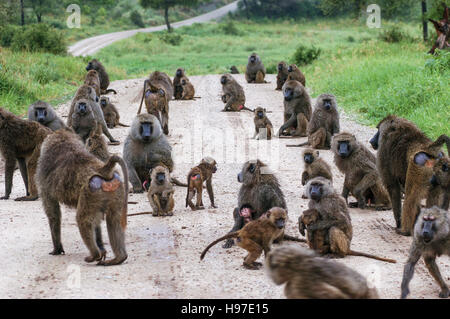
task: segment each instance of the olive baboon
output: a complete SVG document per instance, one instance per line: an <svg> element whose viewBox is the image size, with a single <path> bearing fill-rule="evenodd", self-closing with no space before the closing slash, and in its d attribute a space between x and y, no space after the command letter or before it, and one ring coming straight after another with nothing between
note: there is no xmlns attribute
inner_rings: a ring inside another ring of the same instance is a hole
<svg viewBox="0 0 450 319"><path fill-rule="evenodd" d="M301 183L304 185L311 179L320 176L330 180L332 183L333 179L331 169L329 165L321 158L319 156L319 151L311 149L305 149L303 152L304 166L304 170L302 174L302 179Z"/></svg>
<svg viewBox="0 0 450 319"><path fill-rule="evenodd" d="M181 85L183 90L181 100L190 100L194 99L195 95L195 91L194 87L187 77L183 77L181 80Z"/></svg>
<svg viewBox="0 0 450 319"><path fill-rule="evenodd" d="M105 96L104 96L100 98L100 104L104 117L107 127L111 129L117 126L129 127L129 125L126 125L120 122L120 115L117 109L114 104L111 103L109 97Z"/></svg>
<svg viewBox="0 0 450 319"><path fill-rule="evenodd" d="M91 130L87 139L85 143L86 149L92 154L103 162L107 162L111 154L109 153L105 139L103 138L101 125L97 124L96 128Z"/></svg>
<svg viewBox="0 0 450 319"><path fill-rule="evenodd" d="M428 53L431 54L435 54L435 50L438 49L442 50L450 48L449 40L450 36L449 8L443 1L442 3L444 7L443 18L438 21L432 19L428 19L433 25L435 29L437 34L437 38L432 47Z"/></svg>
<svg viewBox="0 0 450 319"><path fill-rule="evenodd" d="M299 136L307 136L307 131L308 121L310 120L312 111L311 106L311 99L304 86L299 81L291 81L287 80L283 87L284 103L284 123L279 130L278 136L284 135Z"/></svg>
<svg viewBox="0 0 450 319"><path fill-rule="evenodd" d="M323 230L309 231L305 235L305 231L308 226L313 224L320 220L320 215L318 211L314 209L308 209L303 212L298 221L299 225L299 231L303 236L307 235L307 242L309 247L317 252L322 255L329 253L329 244L328 230L324 229Z"/></svg>
<svg viewBox="0 0 450 319"><path fill-rule="evenodd" d="M54 250L49 254L56 255L65 254L61 241L61 212L59 202L77 210L76 218L81 236L90 253L85 259L86 262L98 261L98 265L115 265L120 264L127 259L124 230L127 223L127 209L128 197L127 168L124 161L118 156L111 156L108 161L104 163L88 152L81 141L72 133L63 130L58 130L47 138L42 145L42 150L37 169L37 177L38 187L49 222ZM115 256L112 260L105 260L106 254L103 244L100 223L103 218L106 218L109 241ZM114 169L117 162L121 167L124 181Z"/></svg>
<svg viewBox="0 0 450 319"><path fill-rule="evenodd" d="M419 211L420 201L426 197L430 185L429 181L432 176L432 168L434 160L444 154L440 151L443 143L449 144L449 139L446 135L442 135L434 142L427 137L415 124L407 120L393 115L388 115L377 125L378 131L370 141L374 149L378 150L377 155L377 167L391 200L394 216L396 222L397 232L408 237L413 229L414 222ZM405 198L402 211L401 198L402 188L405 188Z"/></svg>
<svg viewBox="0 0 450 319"><path fill-rule="evenodd" d="M405 265L401 287L401 298L406 298L409 293L409 283L413 277L415 265L423 255L426 267L430 273L437 282L441 289L438 297L445 298L449 298L450 291L441 274L435 260L437 256L444 255L450 256L450 222L448 216L448 212L440 209L436 206L431 208L423 208L421 211L414 228L413 241L410 250L408 259Z"/></svg>
<svg viewBox="0 0 450 319"><path fill-rule="evenodd" d="M233 240L233 238L237 238L237 245L242 248L248 251L248 255L244 258L244 262L243 264L245 268L255 270L259 269L263 264L256 262L263 252L266 257L269 252L273 241L283 235L287 216L285 209L278 207L274 207L266 212L266 217L252 221L245 225L242 229L228 234L214 241L205 248L201 255L200 259L202 260L209 249L219 242L226 239Z"/></svg>
<svg viewBox="0 0 450 319"><path fill-rule="evenodd" d="M267 82L263 79L265 78L266 70L259 56L255 53L253 53L248 59L248 63L246 68L245 77L247 82L250 83L265 83Z"/></svg>
<svg viewBox="0 0 450 319"><path fill-rule="evenodd" d="M377 210L386 210L391 209L391 206L388 193L384 187L376 167L376 157L363 144L358 141L355 136L349 133L343 132L333 137L332 150L334 154L334 161L339 170L345 175L344 185L343 186L342 195L348 204L348 195L351 194L357 199L357 203L350 203L349 207L357 207L361 209L365 209L367 204L369 206L374 205Z"/></svg>
<svg viewBox="0 0 450 319"><path fill-rule="evenodd" d="M17 161L18 162L21 175L25 185L26 196L14 199L17 201L32 201L38 199L38 192L35 181L35 174L42 144L45 138L53 132L50 129L39 124L39 123L22 119L0 106L0 152L5 162L5 170L4 174L5 182L5 194L0 199L3 200L9 199L11 193L13 182L13 176Z"/></svg>
<svg viewBox="0 0 450 319"><path fill-rule="evenodd" d="M213 208L217 208L214 202L214 196L212 184L212 176L217 170L217 163L213 158L209 157L205 157L198 166L192 168L188 174L187 178L187 182L188 186L186 198L186 207L189 206L193 210L204 209L202 198L203 186L206 181L206 186L209 197ZM192 200L196 192L197 194L197 200L195 207L192 201Z"/></svg>
<svg viewBox="0 0 450 319"><path fill-rule="evenodd" d="M178 100L182 98L183 93L183 89L181 83L181 79L184 77L186 77L185 72L183 68L178 68L176 71L175 76L173 80L174 96L175 100Z"/></svg>
<svg viewBox="0 0 450 319"><path fill-rule="evenodd" d="M254 122L255 126L255 133L253 137L254 139L256 138L257 140L261 139L265 139L270 140L273 134L273 126L271 122L268 118L266 113L266 109L261 107L257 107L255 110Z"/></svg>
<svg viewBox="0 0 450 319"><path fill-rule="evenodd" d="M99 98L101 94L100 91L100 81L99 77L98 72L94 70L90 70L86 75L85 79L84 84L93 87L96 92L96 94Z"/></svg>
<svg viewBox="0 0 450 319"><path fill-rule="evenodd" d="M304 75L301 71L297 66L296 64L290 64L288 68L288 74L287 81L289 81L294 80L300 82L305 88L306 86L306 80Z"/></svg>
<svg viewBox="0 0 450 319"><path fill-rule="evenodd" d="M101 125L97 120L97 119L93 110L95 103L89 100L82 99L77 101L74 112L72 115L72 127L75 133L79 135L81 139L85 142L91 133L97 129L97 125Z"/></svg>
<svg viewBox="0 0 450 319"><path fill-rule="evenodd" d="M437 206L445 210L449 210L450 186L450 157L442 157L436 161L433 168L433 175L430 181L431 185L428 195L426 205L428 207Z"/></svg>
<svg viewBox="0 0 450 319"><path fill-rule="evenodd" d="M226 74L221 77L222 90L223 90L222 100L225 105L223 111L228 111L237 112L244 109L247 110L254 111L245 107L245 102L246 100L244 91L242 86L229 74Z"/></svg>
<svg viewBox="0 0 450 319"><path fill-rule="evenodd" d="M28 120L35 121L49 128L53 131L60 129L68 129L64 123L57 115L54 109L49 103L41 101L37 101L31 105L28 110Z"/></svg>
<svg viewBox="0 0 450 319"><path fill-rule="evenodd" d="M146 108L148 113L153 115L158 118L163 129L164 134L169 135L168 121L169 123L169 112L167 100L165 96L165 91L161 88L156 92L152 92L149 88L145 92L145 102Z"/></svg>
<svg viewBox="0 0 450 319"><path fill-rule="evenodd" d="M240 74L240 73L236 66L231 66L230 69L230 73L233 74Z"/></svg>
<svg viewBox="0 0 450 319"><path fill-rule="evenodd" d="M140 114L142 108L142 104L147 91L149 90L152 93L157 93L157 92L161 94L161 91L163 91L167 106L167 111L170 99L171 100L174 95L174 88L172 82L170 78L166 73L158 71L154 71L156 72L151 73L148 79L145 80L141 96L142 97L139 109L137 114Z"/></svg>
<svg viewBox="0 0 450 319"><path fill-rule="evenodd" d="M159 216L172 216L174 207L174 190L172 185L170 181L170 174L168 168L160 165L155 167L151 171L151 181L149 189L147 196L153 211L152 215L156 217Z"/></svg>
<svg viewBox="0 0 450 319"><path fill-rule="evenodd" d="M288 67L286 63L287 62L282 61L278 63L277 68L278 71L277 76L277 85L276 90L282 90L282 88L288 77Z"/></svg>
<svg viewBox="0 0 450 319"><path fill-rule="evenodd" d="M285 296L289 299L378 299L378 294L376 288L369 287L366 279L357 272L346 266L335 261L319 257L311 250L302 247L290 245L283 245L276 248L269 253L265 263L267 268L269 277L278 285L285 283Z"/></svg>
<svg viewBox="0 0 450 319"><path fill-rule="evenodd" d="M95 70L98 72L100 83L101 94L107 94L111 92L112 92L117 95L116 91L112 89L108 89L110 83L108 74L107 73L105 67L96 59L92 59L88 64L86 68L86 71Z"/></svg>

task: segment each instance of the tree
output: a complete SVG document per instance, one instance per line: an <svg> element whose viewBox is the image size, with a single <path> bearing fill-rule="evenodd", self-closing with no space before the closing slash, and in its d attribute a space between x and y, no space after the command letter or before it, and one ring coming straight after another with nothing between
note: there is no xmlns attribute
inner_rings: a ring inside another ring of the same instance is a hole
<svg viewBox="0 0 450 319"><path fill-rule="evenodd" d="M199 0L140 0L140 3L143 8L145 8L162 9L164 10L164 15L167 28L169 32L172 32L172 29L170 25L169 16L168 12L170 8L178 5L189 6L193 6L197 4Z"/></svg>

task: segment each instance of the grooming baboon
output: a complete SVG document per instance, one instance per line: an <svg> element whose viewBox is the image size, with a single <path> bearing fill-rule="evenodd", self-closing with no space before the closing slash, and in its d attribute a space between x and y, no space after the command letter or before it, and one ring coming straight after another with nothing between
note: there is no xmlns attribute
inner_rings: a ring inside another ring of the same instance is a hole
<svg viewBox="0 0 450 319"><path fill-rule="evenodd" d="M283 245L276 248L269 253L265 263L270 278L278 285L286 283L284 290L285 296L289 299L378 299L378 294L376 288L370 288L365 278L357 272L342 264L332 260L318 257L314 251L302 247L290 245Z"/></svg>
<svg viewBox="0 0 450 319"><path fill-rule="evenodd" d="M319 156L319 151L311 149L305 149L303 152L304 166L304 170L302 174L302 179L301 183L304 185L311 179L320 176L330 180L332 183L333 179L331 169L329 165L321 158Z"/></svg>
<svg viewBox="0 0 450 319"><path fill-rule="evenodd" d="M356 207L363 209L369 206L374 205L377 210L384 210L391 209L389 195L384 187L376 167L376 159L369 149L359 142L353 134L343 132L333 137L332 150L334 154L334 161L339 170L345 175L344 185L343 186L342 195L348 204L348 195L351 194L357 199L357 203L350 203L350 207Z"/></svg>
<svg viewBox="0 0 450 319"><path fill-rule="evenodd" d="M433 168L433 175L430 181L431 185L427 198L426 206L428 207L437 206L442 208L445 210L449 210L450 186L450 157L442 157L436 161Z"/></svg>
<svg viewBox="0 0 450 319"><path fill-rule="evenodd" d="M263 79L265 78L266 70L259 56L255 53L253 53L248 59L248 63L246 68L245 77L248 83L265 83L267 82Z"/></svg>
<svg viewBox="0 0 450 319"><path fill-rule="evenodd" d="M237 239L237 245L242 248L248 251L248 255L244 258L244 262L243 264L245 268L254 270L259 269L262 264L256 262L263 252L266 257L269 252L273 241L283 235L287 216L285 209L278 207L274 207L266 212L266 217L255 220L248 223L240 230L229 233L208 245L202 253L200 259L202 260L209 249L219 242L226 239L230 240Z"/></svg>
<svg viewBox="0 0 450 319"><path fill-rule="evenodd" d="M181 100L190 100L194 99L195 95L195 91L194 87L187 77L183 77L181 80L181 85L183 90Z"/></svg>
<svg viewBox="0 0 450 319"><path fill-rule="evenodd" d="M328 253L336 257L343 257L347 255L357 256L361 256L392 263L397 261L351 250L350 246L352 238L352 227L351 220L346 203L343 198L336 193L329 180L322 177L316 177L308 182L306 188L306 192L309 199L309 209L317 211L319 216L315 222L306 226L299 225L300 229L305 228L308 232L308 236L314 237L316 231L323 232L324 230L327 234L320 234L319 237L325 238L326 242L316 247L324 253ZM327 252L324 251L328 248Z"/></svg>
<svg viewBox="0 0 450 319"><path fill-rule="evenodd" d="M144 191L143 186L143 182L150 179L149 172L151 169L159 165L163 165L167 167L171 173L174 166L171 153L172 149L166 137L162 132L160 122L154 115L148 114L140 114L135 117L131 126L129 134L125 141L123 151L123 156L128 168L130 181L133 187L133 193L141 193Z"/></svg>
<svg viewBox="0 0 450 319"><path fill-rule="evenodd" d="M221 77L222 90L223 90L222 100L225 105L223 111L228 111L237 112L244 109L247 110L254 111L245 107L245 102L246 100L244 91L242 86L229 74L226 74Z"/></svg>
<svg viewBox="0 0 450 319"><path fill-rule="evenodd" d="M81 236L90 253L85 259L86 263L97 261L99 265L115 265L120 264L127 259L124 231L127 221L128 186L127 179L127 168L124 161L118 156L111 156L108 161L104 163L88 152L81 141L72 133L63 130L58 130L47 138L42 145L42 150L37 169L37 179L39 191L49 222L54 250L49 254L56 255L65 254L61 241L61 212L59 202L77 210L76 218ZM104 217L106 219L109 241L115 256L112 260L106 260L106 251L103 245L100 222ZM124 182L115 168L117 162L122 170Z"/></svg>
<svg viewBox="0 0 450 319"><path fill-rule="evenodd" d="M429 181L432 176L432 169L435 159L444 155L441 150L442 143L449 145L449 139L446 135L442 135L434 142L427 137L415 124L407 120L393 115L388 115L377 125L378 131L370 141L374 149L378 150L377 155L377 167L383 182L390 196L397 228L397 232L403 235L409 236L413 229L414 222L419 211L420 201L426 197L430 185ZM405 188L405 198L402 211L401 198L402 188Z"/></svg>
<svg viewBox="0 0 450 319"><path fill-rule="evenodd" d="M212 185L212 176L217 170L217 163L213 158L209 157L205 157L198 166L192 168L188 174L187 178L187 182L188 186L186 200L186 207L189 206L193 210L204 209L203 203L202 201L203 183L206 182L206 186L209 197L213 208L217 208L214 202L214 195ZM192 201L195 194L197 192L197 199L195 207Z"/></svg>
<svg viewBox="0 0 450 319"><path fill-rule="evenodd" d="M92 154L103 162L107 162L111 154L109 153L105 139L103 138L101 125L97 124L96 128L91 130L87 139L85 143L86 149Z"/></svg>
<svg viewBox="0 0 450 319"><path fill-rule="evenodd" d="M280 207L286 209L286 204L283 192L280 188L278 180L264 163L258 160L252 160L244 164L241 171L238 175L238 182L242 183L238 197L238 206L233 210L234 225L230 232L235 232L242 228L245 223L258 218L272 207ZM222 246L227 249L233 245L233 240L229 240Z"/></svg>
<svg viewBox="0 0 450 319"><path fill-rule="evenodd" d="M151 171L151 181L149 189L147 196L153 211L153 216L172 216L174 207L174 190L172 185L170 181L170 174L168 168L160 165L155 167Z"/></svg>
<svg viewBox="0 0 450 319"><path fill-rule="evenodd" d="M120 116L118 111L114 104L111 103L109 97L105 96L104 96L100 98L100 104L104 117L107 127L111 129L117 126L129 127L129 125L122 124L120 121Z"/></svg>
<svg viewBox="0 0 450 319"><path fill-rule="evenodd" d="M37 101L31 105L28 110L28 120L35 121L49 128L53 131L60 129L67 128L63 121L58 117L54 109L49 103L41 101Z"/></svg>
<svg viewBox="0 0 450 319"><path fill-rule="evenodd" d="M137 114L140 114L142 108L142 104L148 90L152 93L158 93L162 94L161 90L164 92L164 96L167 103L167 111L168 109L169 102L174 95L174 88L172 82L170 78L166 73L158 71L154 71L156 72L151 73L148 79L147 78L144 82L143 90L141 95L142 97L139 109Z"/></svg>
<svg viewBox="0 0 450 319"><path fill-rule="evenodd" d="M9 199L12 188L14 171L18 162L21 175L25 185L26 196L14 199L17 201L29 201L36 200L38 196L35 180L35 175L40 152L41 146L45 138L53 132L50 129L39 124L39 123L22 119L0 106L0 151L5 163L4 173L5 183L5 194L0 199L3 200Z"/></svg>
<svg viewBox="0 0 450 319"><path fill-rule="evenodd" d="M183 89L181 83L181 79L184 77L186 77L185 72L183 68L178 68L176 71L175 76L173 80L174 96L175 100L178 100L182 98L183 93Z"/></svg>
<svg viewBox="0 0 450 319"><path fill-rule="evenodd" d="M98 72L94 70L90 70L86 75L84 83L86 85L93 87L96 92L96 94L99 98L101 94L100 85L100 81L99 77Z"/></svg>
<svg viewBox="0 0 450 319"><path fill-rule="evenodd" d="M306 136L307 132L308 121L310 120L312 111L311 106L311 99L304 86L299 81L291 81L287 80L283 87L284 103L284 123L279 130L278 136L284 135L299 136Z"/></svg>
<svg viewBox="0 0 450 319"><path fill-rule="evenodd" d="M449 298L450 291L442 276L436 263L436 257L443 255L450 256L450 224L448 212L435 206L431 208L423 208L420 213L415 224L412 244L410 250L408 260L404 267L403 277L401 287L401 298L406 298L409 293L409 283L413 277L415 265L422 256L429 272L439 285L441 289L439 296L441 298Z"/></svg>
<svg viewBox="0 0 450 319"><path fill-rule="evenodd" d="M107 73L105 68L98 60L94 59L89 62L87 68L86 66L86 71L95 70L98 72L100 83L101 94L107 94L111 92L112 92L117 95L116 91L112 89L108 89L110 83L108 74Z"/></svg>
<svg viewBox="0 0 450 319"><path fill-rule="evenodd" d="M306 80L304 75L301 71L297 66L296 64L290 64L288 68L288 74L287 81L289 81L294 80L300 82L305 88L306 86Z"/></svg>
<svg viewBox="0 0 450 319"><path fill-rule="evenodd" d="M289 72L288 71L288 67L286 62L282 61L278 63L277 68L278 71L277 76L277 85L276 90L282 90L282 88L288 77Z"/></svg>
<svg viewBox="0 0 450 319"><path fill-rule="evenodd" d="M255 133L253 137L254 139L256 138L257 140L261 139L265 139L270 140L273 134L273 126L271 122L268 118L266 113L266 109L261 107L257 107L255 110L254 122L255 126Z"/></svg>
<svg viewBox="0 0 450 319"><path fill-rule="evenodd" d="M240 73L236 66L231 66L230 71L231 74L240 74Z"/></svg>

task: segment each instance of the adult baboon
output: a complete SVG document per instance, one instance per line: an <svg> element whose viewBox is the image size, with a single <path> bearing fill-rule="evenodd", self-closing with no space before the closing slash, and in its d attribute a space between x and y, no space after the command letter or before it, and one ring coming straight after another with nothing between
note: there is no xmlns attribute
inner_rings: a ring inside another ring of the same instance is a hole
<svg viewBox="0 0 450 319"><path fill-rule="evenodd" d="M308 121L310 120L312 111L311 106L311 99L304 86L299 81L288 81L283 85L284 105L284 123L279 130L278 136L284 135L299 136L306 136Z"/></svg>
<svg viewBox="0 0 450 319"><path fill-rule="evenodd" d="M181 79L184 77L186 77L185 72L183 68L178 68L176 71L175 76L173 80L174 96L175 100L178 100L182 98L183 93L183 89L181 83Z"/></svg>
<svg viewBox="0 0 450 319"><path fill-rule="evenodd" d="M5 182L5 194L0 199L3 200L9 199L12 188L14 171L18 161L21 175L25 185L26 192L26 196L14 199L17 201L32 201L38 199L38 193L35 181L35 176L38 160L40 155L41 145L46 137L52 133L50 129L39 124L39 123L22 119L0 106L0 152L5 162L5 170L4 174Z"/></svg>
<svg viewBox="0 0 450 319"><path fill-rule="evenodd" d="M245 102L246 100L244 91L242 86L229 74L226 74L221 77L222 90L223 90L222 100L225 105L223 111L228 111L237 112L243 109L253 111L245 107Z"/></svg>
<svg viewBox="0 0 450 319"><path fill-rule="evenodd" d="M278 63L277 68L278 71L277 76L277 85L276 90L282 90L282 88L288 77L289 72L288 71L288 67L286 62L282 61Z"/></svg>
<svg viewBox="0 0 450 319"><path fill-rule="evenodd" d="M127 169L123 160L117 156L111 156L108 161L104 163L88 152L80 141L73 133L63 130L58 130L47 138L42 145L42 150L37 169L37 181L44 208L49 221L54 250L49 254L56 255L65 254L61 241L61 212L59 202L77 210L76 218L81 236L90 253L85 259L86 262L98 261L98 265L103 265L107 266L120 264L127 259L124 231L127 223L127 210L128 196ZM103 245L100 222L104 217L106 219L109 241L115 256L114 258L106 261L106 251ZM115 168L117 162L122 170L124 182Z"/></svg>
<svg viewBox="0 0 450 319"><path fill-rule="evenodd" d="M94 70L90 70L86 75L85 79L84 84L90 86L95 90L98 97L100 97L101 93L100 92L100 81L99 77L98 72Z"/></svg>
<svg viewBox="0 0 450 319"><path fill-rule="evenodd" d="M105 96L104 96L100 98L100 104L105 120L107 127L111 129L117 126L129 127L129 125L126 125L120 122L120 115L117 109L114 104L111 103L109 97Z"/></svg>
<svg viewBox="0 0 450 319"><path fill-rule="evenodd" d="M116 91L112 89L108 89L110 83L108 74L107 73L105 67L96 59L92 59L88 64L86 68L86 71L95 70L98 72L100 83L101 94L107 94L111 92L112 92L117 95Z"/></svg>
<svg viewBox="0 0 450 319"><path fill-rule="evenodd" d="M195 95L195 91L194 87L187 77L183 77L181 80L181 85L183 90L181 100L190 100L194 99Z"/></svg>
<svg viewBox="0 0 450 319"><path fill-rule="evenodd" d="M265 78L266 70L259 56L255 53L253 53L248 59L248 63L246 68L245 77L247 82L250 83L265 83L267 82L263 79Z"/></svg>
<svg viewBox="0 0 450 319"><path fill-rule="evenodd" d="M437 34L437 38L434 44L428 53L435 54L435 50L438 49L442 50L447 49L450 47L449 41L450 37L450 32L449 9L443 1L442 3L444 7L443 17L440 21L436 21L432 19L428 19L433 25L435 29Z"/></svg>
<svg viewBox="0 0 450 319"><path fill-rule="evenodd" d="M151 171L151 181L149 189L147 196L153 211L152 215L156 217L159 216L172 216L174 207L174 190L172 185L170 181L170 174L168 168L164 166L155 166Z"/></svg>
<svg viewBox="0 0 450 319"><path fill-rule="evenodd" d="M266 113L266 109L261 107L257 107L255 110L254 122L255 126L255 133L253 137L254 139L256 138L257 140L261 139L265 139L270 140L273 134L273 126L271 122L268 118Z"/></svg>
<svg viewBox="0 0 450 319"><path fill-rule="evenodd" d="M101 125L97 124L96 128L91 130L86 140L85 145L87 150L92 154L102 161L107 162L111 154L109 153L105 139L103 138Z"/></svg>
<svg viewBox="0 0 450 319"><path fill-rule="evenodd" d="M284 291L285 295L288 299L378 299L378 294L376 288L369 287L365 278L357 272L342 264L332 260L318 257L314 251L302 247L290 245L283 245L276 248L269 253L265 263L267 268L269 277L278 285L286 283Z"/></svg>
<svg viewBox="0 0 450 319"><path fill-rule="evenodd" d="M376 167L376 157L363 144L359 142L353 134L343 132L333 137L332 148L334 155L334 161L339 170L345 175L344 185L343 186L342 195L348 204L348 195L351 194L357 199L357 203L350 203L350 207L357 207L361 209L365 209L367 204L369 206L374 205L377 210L384 210L391 209L389 195L384 187Z"/></svg>
<svg viewBox="0 0 450 319"><path fill-rule="evenodd" d="M161 91L163 91L165 99L167 103L167 111L168 109L169 102L174 95L174 88L172 82L170 78L166 73L158 71L154 71L156 72L151 73L148 79L147 78L144 82L143 90L141 95L142 97L139 109L137 114L140 114L142 108L142 104L147 91L149 91L152 93L158 93L162 94Z"/></svg>
<svg viewBox="0 0 450 319"><path fill-rule="evenodd" d="M162 127L164 134L169 135L168 121L169 122L169 108L167 100L164 89L160 88L157 92L152 92L149 88L145 92L145 102L146 108L148 113L153 115L158 118Z"/></svg>
<svg viewBox="0 0 450 319"><path fill-rule="evenodd" d="M188 174L187 178L187 182L188 186L186 198L186 207L189 206L193 210L204 209L202 198L203 187L203 183L207 183L206 184L207 191L213 208L217 208L214 202L214 196L212 184L212 176L217 170L217 163L213 158L209 157L205 157L198 166L192 168ZM197 200L195 207L192 201L192 200L196 192L197 194Z"/></svg>
<svg viewBox="0 0 450 319"><path fill-rule="evenodd" d="M75 133L79 135L81 139L85 142L91 133L97 129L97 125L101 125L97 120L97 119L93 110L95 103L89 100L81 99L75 105L75 110L72 116L72 127Z"/></svg>
<svg viewBox="0 0 450 319"><path fill-rule="evenodd" d="M306 80L304 75L301 71L297 66L296 64L290 64L288 68L288 74L287 81L289 81L294 80L299 82L302 83L303 86L306 87Z"/></svg>
<svg viewBox="0 0 450 319"><path fill-rule="evenodd" d="M430 185L429 181L432 176L432 167L436 158L443 156L441 149L443 143L449 144L449 139L446 135L442 135L434 142L427 137L415 124L407 120L393 115L388 115L377 125L378 131L370 141L374 149L378 150L377 155L377 167L383 182L390 196L395 220L398 233L407 236L411 234L416 217L419 211L420 201L426 197ZM401 196L402 188L405 188L405 199L402 211L401 202Z"/></svg>
<svg viewBox="0 0 450 319"><path fill-rule="evenodd" d="M319 151L311 149L306 149L303 151L304 169L302 176L302 185L304 185L311 179L320 176L330 180L332 183L333 179L331 169L329 165L321 158L319 156Z"/></svg>
<svg viewBox="0 0 450 319"><path fill-rule="evenodd" d="M240 73L236 66L231 66L230 69L230 73L233 74L240 74Z"/></svg>
<svg viewBox="0 0 450 319"><path fill-rule="evenodd" d="M436 161L433 168L433 175L430 181L431 185L427 199L426 206L428 207L437 206L442 208L445 210L449 210L450 186L450 157L442 157Z"/></svg>
<svg viewBox="0 0 450 319"><path fill-rule="evenodd" d="M441 290L439 294L439 298L449 298L450 291L441 274L435 260L437 256L444 255L450 256L450 223L447 212L435 206L431 208L422 208L414 228L413 240L406 265L405 264L401 288L401 299L406 298L409 293L409 283L413 276L415 266L419 259L423 256L424 261L427 268L430 273L440 286Z"/></svg>
<svg viewBox="0 0 450 319"><path fill-rule="evenodd" d="M61 119L57 115L54 109L49 103L41 101L34 102L36 103L31 104L28 110L28 119L31 121L35 121L49 128L53 131L60 129L67 129L67 127Z"/></svg>

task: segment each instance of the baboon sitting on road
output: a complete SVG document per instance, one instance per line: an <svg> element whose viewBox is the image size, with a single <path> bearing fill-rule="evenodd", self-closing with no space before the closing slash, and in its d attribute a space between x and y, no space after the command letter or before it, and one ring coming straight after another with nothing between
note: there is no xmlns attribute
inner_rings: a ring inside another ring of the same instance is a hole
<svg viewBox="0 0 450 319"><path fill-rule="evenodd" d="M38 101L29 106L28 112L28 120L35 121L49 128L53 131L60 129L68 129L64 123L57 115L55 111L50 104L42 101Z"/></svg>
<svg viewBox="0 0 450 319"><path fill-rule="evenodd" d="M282 90L282 88L288 77L289 72L288 71L288 67L286 63L287 62L282 61L278 63L277 68L278 72L277 77L277 85L276 90Z"/></svg>
<svg viewBox="0 0 450 319"><path fill-rule="evenodd" d="M319 151L311 149L305 149L303 153L304 165L305 168L302 174L302 185L304 185L311 179L320 176L330 180L332 182L333 178L330 166L322 159L319 156Z"/></svg>
<svg viewBox="0 0 450 319"><path fill-rule="evenodd" d="M174 190L172 185L170 181L170 175L169 171L166 167L162 166L157 166L151 170L151 181L149 189L147 196L153 211L152 215L156 217L157 216L172 216L174 207Z"/></svg>
<svg viewBox="0 0 450 319"><path fill-rule="evenodd" d="M259 56L255 53L254 53L248 58L248 63L246 68L245 77L248 83L265 83L267 82L263 79L265 78L266 70Z"/></svg>
<svg viewBox="0 0 450 319"><path fill-rule="evenodd" d="M108 89L110 83L108 73L107 74L105 67L98 60L94 59L88 63L88 64L86 68L87 71L94 70L98 72L100 83L101 94L107 94L111 92L112 92L117 95L116 91L112 89Z"/></svg>

